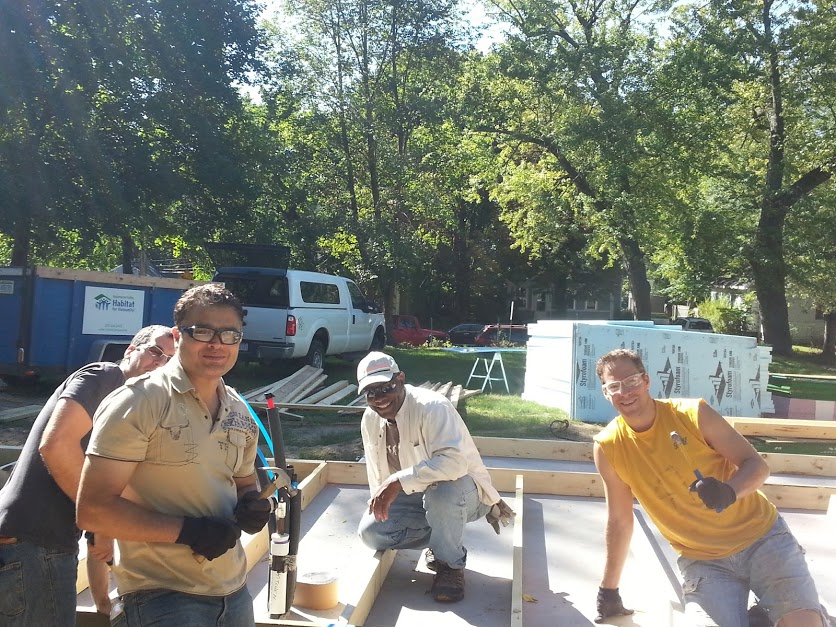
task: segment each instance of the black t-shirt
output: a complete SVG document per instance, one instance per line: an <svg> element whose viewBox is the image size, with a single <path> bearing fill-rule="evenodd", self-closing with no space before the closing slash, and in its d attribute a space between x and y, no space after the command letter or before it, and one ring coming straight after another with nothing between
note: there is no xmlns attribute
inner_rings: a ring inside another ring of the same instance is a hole
<svg viewBox="0 0 836 627"><path fill-rule="evenodd" d="M77 549L80 532L75 523L75 504L60 488L50 475L38 450L43 433L59 399L70 399L81 404L92 419L99 404L111 392L124 384L126 378L117 364L100 362L86 365L68 377L53 393L39 414L34 423L18 460L7 482L0 492L0 536L16 537L45 548L74 553ZM82 449L86 449L90 433L81 442Z"/></svg>

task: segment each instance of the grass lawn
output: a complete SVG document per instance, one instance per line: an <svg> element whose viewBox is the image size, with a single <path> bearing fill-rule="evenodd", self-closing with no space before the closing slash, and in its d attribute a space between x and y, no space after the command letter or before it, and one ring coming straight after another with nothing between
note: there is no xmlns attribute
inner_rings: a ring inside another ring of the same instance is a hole
<svg viewBox="0 0 836 627"><path fill-rule="evenodd" d="M794 354L788 357L773 355L769 369L771 373L786 374L796 374L836 376L836 363L823 359L821 350L803 346L793 346Z"/></svg>
<svg viewBox="0 0 836 627"><path fill-rule="evenodd" d="M523 389L525 369L525 352L502 354L510 391L510 396L494 382L496 393L488 392L466 400L466 420L472 435L479 435L496 437L552 438L549 427L554 420L565 420L569 417L561 410L546 407L520 398ZM334 458L334 445L345 445L344 449L336 452L344 459L354 460L362 454L361 450L349 445L359 438L360 414L339 415L332 411L321 412L303 411L303 421L289 417L283 420L283 433L286 447L291 456L315 459ZM465 385L476 354L459 354L431 348L401 348L387 347L385 351L393 356L406 376L408 383L419 385L426 381ZM242 364L234 369L226 378L230 384L243 392L291 375L299 365L283 364L279 367L269 369L252 364ZM328 376L327 385L343 379L356 384L356 363L334 358L327 358L324 371ZM474 380L470 388L479 387Z"/></svg>

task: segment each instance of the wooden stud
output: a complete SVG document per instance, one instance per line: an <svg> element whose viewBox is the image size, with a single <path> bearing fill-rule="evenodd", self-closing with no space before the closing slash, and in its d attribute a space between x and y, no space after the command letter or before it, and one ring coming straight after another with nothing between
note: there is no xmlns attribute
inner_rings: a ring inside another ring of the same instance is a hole
<svg viewBox="0 0 836 627"><path fill-rule="evenodd" d="M315 377L308 382L298 388L291 393L283 400L287 402L299 402L302 398L318 388L327 380L328 376L320 371L320 374Z"/></svg>
<svg viewBox="0 0 836 627"><path fill-rule="evenodd" d="M373 561L374 566L370 573L366 561L360 563L354 573L357 577L353 577L343 586L349 589L348 594L341 594L343 599L347 599L346 607L342 616L349 625L363 625L371 610L395 558L398 551L392 549L384 551L378 551L374 554Z"/></svg>
<svg viewBox="0 0 836 627"><path fill-rule="evenodd" d="M312 394L305 398L297 400L299 403L310 404L314 404L320 401L336 391L343 388L348 384L348 380L341 380L320 390L313 394Z"/></svg>
<svg viewBox="0 0 836 627"><path fill-rule="evenodd" d="M599 473L510 469L488 468L493 486L500 492L515 490L516 474L522 474L525 478L526 491L530 494L542 494L572 496L604 497L603 484Z"/></svg>
<svg viewBox="0 0 836 627"><path fill-rule="evenodd" d="M316 404L320 406L325 405L329 405L335 401L345 397L347 395L356 392L357 386L350 384L346 384L342 389L337 391L329 396L323 399Z"/></svg>
<svg viewBox="0 0 836 627"><path fill-rule="evenodd" d="M330 405L312 404L290 403L275 402L275 407L302 410L338 410L347 413L360 413L364 412L366 408L346 405ZM251 406L261 408L266 407L266 403L262 402L251 402Z"/></svg>
<svg viewBox="0 0 836 627"><path fill-rule="evenodd" d="M435 391L443 396L448 397L449 394L452 387L452 382L448 382L439 386Z"/></svg>
<svg viewBox="0 0 836 627"><path fill-rule="evenodd" d="M328 479L327 462L322 462L309 474L299 484L299 488L302 492L301 505L303 512L328 483Z"/></svg>
<svg viewBox="0 0 836 627"><path fill-rule="evenodd" d="M473 439L482 457L512 457L517 458L593 462L593 442L575 442L551 440L539 440L508 438L498 438L474 436Z"/></svg>
<svg viewBox="0 0 836 627"><path fill-rule="evenodd" d="M449 399L455 408L458 408L459 403L461 394L463 389L461 385L455 385L451 390L449 395Z"/></svg>
<svg viewBox="0 0 836 627"><path fill-rule="evenodd" d="M760 436L836 440L836 421L799 420L791 419L756 418L724 417L741 434L747 436Z"/></svg>
<svg viewBox="0 0 836 627"><path fill-rule="evenodd" d="M134 274L111 273L40 266L35 266L35 273L38 277L90 282L95 283L120 284L125 285L155 287L163 286L173 288L179 288L185 291L192 287L209 283L209 281L202 281L172 278L167 278L133 275Z"/></svg>
<svg viewBox="0 0 836 627"><path fill-rule="evenodd" d="M519 473L516 477L516 492L514 509L516 513L513 523L513 557L511 607L510 627L523 627L523 590L522 586L523 562L523 524L524 502L524 476Z"/></svg>
<svg viewBox="0 0 836 627"><path fill-rule="evenodd" d="M836 493L836 487L769 484L764 484L760 489L774 505L780 508L791 508L823 511L828 509L830 497Z"/></svg>
<svg viewBox="0 0 836 627"><path fill-rule="evenodd" d="M818 476L836 477L836 456L771 453L760 453L761 457L766 461L772 473L779 473Z"/></svg>

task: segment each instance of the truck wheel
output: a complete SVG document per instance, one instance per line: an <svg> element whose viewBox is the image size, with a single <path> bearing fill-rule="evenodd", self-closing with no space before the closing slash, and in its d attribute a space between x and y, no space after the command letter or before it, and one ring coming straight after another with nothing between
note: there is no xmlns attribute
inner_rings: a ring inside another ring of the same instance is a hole
<svg viewBox="0 0 836 627"><path fill-rule="evenodd" d="M385 344L385 334L382 328L378 328L375 332L374 336L369 349L371 351L383 351Z"/></svg>
<svg viewBox="0 0 836 627"><path fill-rule="evenodd" d="M325 345L320 340L314 339L311 343L309 350L304 360L304 363L315 368L323 368L325 356Z"/></svg>

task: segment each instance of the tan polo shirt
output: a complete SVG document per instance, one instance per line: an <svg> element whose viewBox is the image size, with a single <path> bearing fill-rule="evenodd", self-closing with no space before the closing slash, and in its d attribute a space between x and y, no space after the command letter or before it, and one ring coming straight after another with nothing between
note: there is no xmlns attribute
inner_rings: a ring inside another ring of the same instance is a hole
<svg viewBox="0 0 836 627"><path fill-rule="evenodd" d="M213 420L176 358L167 365L153 372L131 380L103 401L96 413L88 453L102 457L139 463L125 493L126 497L149 509L167 514L192 517L211 516L232 519L237 496L234 478L248 477L253 473L258 441L258 429L245 404L232 389L219 382L218 393L221 402L217 422ZM118 540L118 558L113 569L120 593L161 588L196 594L217 596L230 594L245 585L246 559L241 543L217 559L197 562L188 546L171 543L146 543Z"/></svg>

